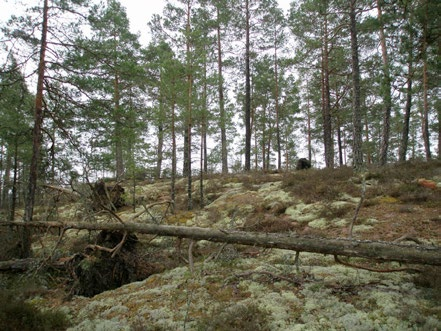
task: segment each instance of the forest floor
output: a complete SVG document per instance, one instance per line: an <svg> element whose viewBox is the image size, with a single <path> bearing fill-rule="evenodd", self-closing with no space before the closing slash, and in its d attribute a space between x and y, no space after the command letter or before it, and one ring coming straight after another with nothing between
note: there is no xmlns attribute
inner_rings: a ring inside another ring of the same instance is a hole
<svg viewBox="0 0 441 331"><path fill-rule="evenodd" d="M441 330L441 268L418 265L400 265L394 262L384 263L354 258L345 262L380 271L376 272L337 263L332 256L300 252L298 263L294 251L200 241L193 243L189 240L137 234L132 253L137 262L130 265L133 280L122 286L96 294L91 288L78 290L79 280L86 272L90 285L109 274L91 272L99 256L86 250L96 241L97 234L86 231L68 230L62 239L55 233L42 235L32 244L35 256L55 258L82 254L82 271L68 275L55 271L46 270L43 276L36 271L2 281L2 285L28 284L27 300L40 308L63 311L68 317L71 330L368 330ZM201 199L199 182L195 178L193 194L195 209L186 211L186 182L183 178L177 182L176 214L167 214L167 204L153 205L168 198L170 185L167 180L124 185L126 190L126 201L137 201L137 206L124 207L116 213L122 221L176 225L259 232L289 232L312 237L340 238L348 236L348 229L364 189L365 197L353 228L353 239L403 242L408 244L441 246L441 162L410 162L369 169L363 178L348 168L330 169L313 169L277 174L257 173L207 176L203 182L204 194ZM85 200L58 206L55 215L42 206L39 218L81 222L90 215L85 212ZM94 214L94 222L115 222L111 215ZM149 212L135 218L143 209L142 204L153 206ZM112 274L122 271L113 265ZM392 272L406 267L410 270Z"/></svg>

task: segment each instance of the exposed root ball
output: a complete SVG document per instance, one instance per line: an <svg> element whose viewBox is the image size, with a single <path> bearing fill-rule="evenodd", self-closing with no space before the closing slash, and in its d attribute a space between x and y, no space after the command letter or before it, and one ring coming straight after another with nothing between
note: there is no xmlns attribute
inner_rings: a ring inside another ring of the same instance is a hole
<svg viewBox="0 0 441 331"><path fill-rule="evenodd" d="M70 267L74 282L72 294L81 295L91 297L104 291L114 289L128 283L146 278L153 273L153 268L147 268L136 253L137 236L133 235L128 235L122 247L113 258L112 253L98 247L111 249L120 243L124 236L121 232L103 231L98 234L95 249L89 247L84 254L78 254L71 260Z"/></svg>

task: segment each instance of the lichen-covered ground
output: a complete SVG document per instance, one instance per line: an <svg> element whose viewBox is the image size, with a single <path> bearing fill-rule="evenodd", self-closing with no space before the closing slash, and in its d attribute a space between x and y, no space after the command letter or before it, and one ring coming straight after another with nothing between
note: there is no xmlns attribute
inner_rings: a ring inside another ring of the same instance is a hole
<svg viewBox="0 0 441 331"><path fill-rule="evenodd" d="M72 325L69 330L343 330L441 330L441 268L414 265L408 266L355 259L346 262L384 271L407 268L421 271L376 272L350 267L336 263L333 257L301 252L297 262L295 252L285 250L222 244L203 241L195 242L190 258L188 254L189 240L141 235L138 249L158 271L147 278L89 298L77 296L63 301L62 288L36 300L43 307L62 309L69 315ZM135 214L142 211L142 207L128 208L118 214L122 220L130 221L217 228L231 230L270 232L294 232L303 235L325 237L346 237L364 186L366 197L355 222L353 238L388 241L401 240L410 244L441 245L441 165L438 160L432 163L408 163L370 171L361 176L348 169L299 171L287 174L248 174L225 176L212 176L204 180L204 197L199 194L199 183L195 183L193 196L195 205L203 201L204 208L185 211L185 180L178 182L178 201L176 214L162 218L165 205L157 205L148 213L134 219ZM168 196L169 183L166 181L138 186L135 195L146 205L160 201ZM83 232L68 232L59 250L71 251L90 234ZM60 218L73 218L72 205L58 209ZM438 184L438 188L432 189L417 184L422 177ZM49 250L51 245L41 247L35 242L34 250ZM187 263L192 257L195 263Z"/></svg>

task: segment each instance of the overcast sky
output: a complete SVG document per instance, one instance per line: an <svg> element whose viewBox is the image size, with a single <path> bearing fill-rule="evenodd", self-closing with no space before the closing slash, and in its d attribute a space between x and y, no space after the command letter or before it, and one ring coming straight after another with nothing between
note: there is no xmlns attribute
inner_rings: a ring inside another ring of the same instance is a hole
<svg viewBox="0 0 441 331"><path fill-rule="evenodd" d="M121 4L126 7L127 12L131 25L132 32L141 34L141 43L145 45L148 39L148 31L147 24L153 14L161 14L165 1L157 0L120 0ZM12 14L19 14L19 9L23 7L22 3L36 3L36 0L0 0L0 21L3 22L7 20ZM286 11L289 7L289 3L293 0L278 0L279 4Z"/></svg>

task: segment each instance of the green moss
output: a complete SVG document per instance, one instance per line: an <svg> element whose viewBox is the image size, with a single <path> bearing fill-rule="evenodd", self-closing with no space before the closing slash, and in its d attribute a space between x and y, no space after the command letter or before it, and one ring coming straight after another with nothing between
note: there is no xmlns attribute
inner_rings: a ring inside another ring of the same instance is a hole
<svg viewBox="0 0 441 331"><path fill-rule="evenodd" d="M181 211L171 216L166 220L167 224L171 224L184 225L190 220L193 219L194 215L194 213L190 211Z"/></svg>

